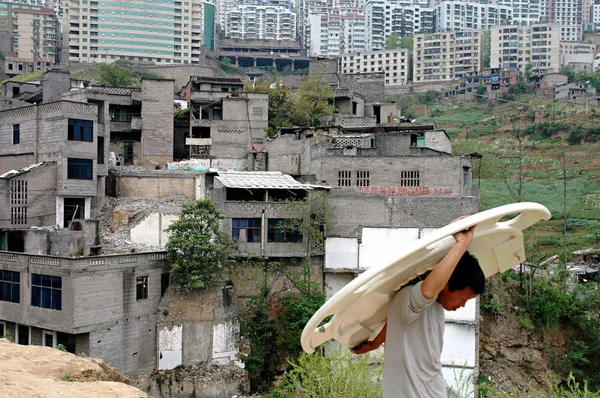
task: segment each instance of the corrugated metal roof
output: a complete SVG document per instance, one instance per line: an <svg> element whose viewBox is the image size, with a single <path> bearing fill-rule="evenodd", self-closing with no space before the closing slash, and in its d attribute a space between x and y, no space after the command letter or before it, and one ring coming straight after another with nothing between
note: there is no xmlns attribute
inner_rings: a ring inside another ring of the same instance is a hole
<svg viewBox="0 0 600 398"><path fill-rule="evenodd" d="M4 179L8 179L22 174L33 170L43 164L43 162L37 164L33 164L24 168L17 170L11 170L1 175L0 174L0 178Z"/></svg>
<svg viewBox="0 0 600 398"><path fill-rule="evenodd" d="M237 188L250 189L254 188L273 189L312 189L311 185L302 184L289 175L276 171L267 171L243 172L219 172L219 175L215 178L220 181L223 185L229 188Z"/></svg>

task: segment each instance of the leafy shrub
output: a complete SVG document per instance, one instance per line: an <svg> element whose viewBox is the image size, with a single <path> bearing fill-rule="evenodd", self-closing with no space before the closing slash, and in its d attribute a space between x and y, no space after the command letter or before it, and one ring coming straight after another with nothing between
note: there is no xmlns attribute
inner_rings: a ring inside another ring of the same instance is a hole
<svg viewBox="0 0 600 398"><path fill-rule="evenodd" d="M537 281L534 285L534 294L530 299L531 316L534 323L546 326L555 326L560 318L569 315L571 309L568 295L559 289L544 281Z"/></svg>
<svg viewBox="0 0 600 398"><path fill-rule="evenodd" d="M348 398L381 397L381 382L383 371L383 364L373 364L372 358L368 354L359 356L352 356L347 348L337 348L325 347L310 355L302 353L297 361L291 363L291 369L287 374L281 377L282 385L274 393L264 396L265 398L308 397Z"/></svg>

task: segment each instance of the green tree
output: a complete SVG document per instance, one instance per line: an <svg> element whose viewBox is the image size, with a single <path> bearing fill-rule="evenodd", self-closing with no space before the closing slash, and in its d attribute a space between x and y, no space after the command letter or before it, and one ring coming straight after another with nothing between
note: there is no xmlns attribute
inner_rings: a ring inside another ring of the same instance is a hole
<svg viewBox="0 0 600 398"><path fill-rule="evenodd" d="M483 67L485 68L489 68L490 66L491 54L491 30L490 32L489 30L484 32L483 43Z"/></svg>
<svg viewBox="0 0 600 398"><path fill-rule="evenodd" d="M235 246L231 236L220 229L219 224L222 214L211 199L205 199L192 202L184 206L177 221L173 222L167 230L171 234L166 246L167 252L167 259L171 267L171 280L179 289L188 292L204 289L208 283L222 279L222 267L228 262L232 250Z"/></svg>
<svg viewBox="0 0 600 398"><path fill-rule="evenodd" d="M333 96L333 92L329 85L318 80L309 77L298 89L294 94L295 104L292 114L293 125L304 127L313 127L321 124L321 119L327 115L333 115L334 109L332 105Z"/></svg>
<svg viewBox="0 0 600 398"><path fill-rule="evenodd" d="M576 79L576 75L573 67L569 65L564 65L560 67L560 73L568 76L568 82L574 82Z"/></svg>
<svg viewBox="0 0 600 398"><path fill-rule="evenodd" d="M131 74L128 70L123 68L118 65L114 64L99 64L100 75L100 79L101 83L107 84L111 86L118 87L128 87L133 85L134 80Z"/></svg>
<svg viewBox="0 0 600 398"><path fill-rule="evenodd" d="M401 38L400 48L407 49L411 51L413 51L414 43L413 36L407 35L406 35Z"/></svg>
<svg viewBox="0 0 600 398"><path fill-rule="evenodd" d="M266 82L253 87L249 87L245 89L247 92L264 93L269 95L268 123L267 136L272 137L277 135L279 128L292 126L292 117L295 105L294 99L290 87L285 87L278 84L272 85Z"/></svg>
<svg viewBox="0 0 600 398"><path fill-rule="evenodd" d="M401 40L401 36L397 33L395 32L391 34L385 39L384 49L387 50L391 50L400 48Z"/></svg>
<svg viewBox="0 0 600 398"><path fill-rule="evenodd" d="M524 77L525 76L529 81L533 75L533 64L530 62L525 65Z"/></svg>
<svg viewBox="0 0 600 398"><path fill-rule="evenodd" d="M479 86L475 88L476 100L479 102L485 102L488 100L486 99L488 98L484 97L487 91L487 88L484 86Z"/></svg>

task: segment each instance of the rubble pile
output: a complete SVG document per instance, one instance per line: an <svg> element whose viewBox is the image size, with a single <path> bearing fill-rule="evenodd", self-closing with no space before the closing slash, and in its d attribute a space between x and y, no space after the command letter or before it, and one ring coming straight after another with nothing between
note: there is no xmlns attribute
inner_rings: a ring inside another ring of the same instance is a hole
<svg viewBox="0 0 600 398"><path fill-rule="evenodd" d="M159 198L106 197L106 202L100 213L100 230L101 242L104 254L110 254L129 253L141 251L150 251L163 250L163 248L141 244L140 243L134 244L130 239L130 230L141 222L144 218L153 213L174 214L178 214L181 210L184 204L190 201L186 196L180 193L173 193L165 197Z"/></svg>

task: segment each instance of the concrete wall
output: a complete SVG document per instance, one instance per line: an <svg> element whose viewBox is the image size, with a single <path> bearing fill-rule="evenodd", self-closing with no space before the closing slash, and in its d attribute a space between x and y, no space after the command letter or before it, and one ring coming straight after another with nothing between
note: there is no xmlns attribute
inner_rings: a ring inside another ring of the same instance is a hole
<svg viewBox="0 0 600 398"><path fill-rule="evenodd" d="M101 359L125 373L131 373L154 368L156 363L156 322L155 315L161 296L161 275L168 272L164 262L165 253L160 252L75 259L45 256L33 256L9 253L0 253L0 268L21 273L20 289L21 299L19 304L0 301L0 319L50 330L54 330L75 335L89 333L89 355ZM62 277L62 311L30 306L32 273ZM136 300L136 276L148 276L148 299Z"/></svg>
<svg viewBox="0 0 600 398"><path fill-rule="evenodd" d="M479 197L423 196L391 196L372 194L351 193L350 191L342 192L335 190L332 194L332 204L334 208L331 218L331 226L328 230L328 236L341 237L358 237L362 227L405 228L440 227L446 225L460 215L470 215L479 211Z"/></svg>
<svg viewBox="0 0 600 398"><path fill-rule="evenodd" d="M57 166L55 162L44 163L32 171L21 174L10 179L0 179L0 228L26 228L32 226L49 226L55 224L55 213L56 211L54 198L56 192L57 170ZM27 223L18 225L11 224L11 206L10 202L11 182L19 180L27 183ZM2 168L0 172L5 172L11 169ZM0 164L7 159L0 157Z"/></svg>
<svg viewBox="0 0 600 398"><path fill-rule="evenodd" d="M42 78L43 96L43 103L53 102L61 99L63 93L68 92L71 87L70 75L69 72L56 69L44 73Z"/></svg>
<svg viewBox="0 0 600 398"><path fill-rule="evenodd" d="M191 76L199 76L214 77L214 72L212 67L201 65L174 65L170 66L150 66L143 68L150 72L159 76L165 79L174 79L174 86L177 91L189 82Z"/></svg>
<svg viewBox="0 0 600 398"><path fill-rule="evenodd" d="M167 196L172 193L181 193L192 200L196 199L196 186L195 175L191 174L185 175L155 175L149 174L129 175L116 176L116 195L120 197L162 197Z"/></svg>
<svg viewBox="0 0 600 398"><path fill-rule="evenodd" d="M130 230L130 238L133 243L138 243L158 247L165 247L168 240L168 234L166 230L179 216L174 214L152 213L138 224Z"/></svg>
<svg viewBox="0 0 600 398"><path fill-rule="evenodd" d="M142 111L141 113L143 126L141 147L142 165L148 166L164 164L173 161L174 115L173 111L174 91L174 80L165 80L143 79L141 99L142 103Z"/></svg>

